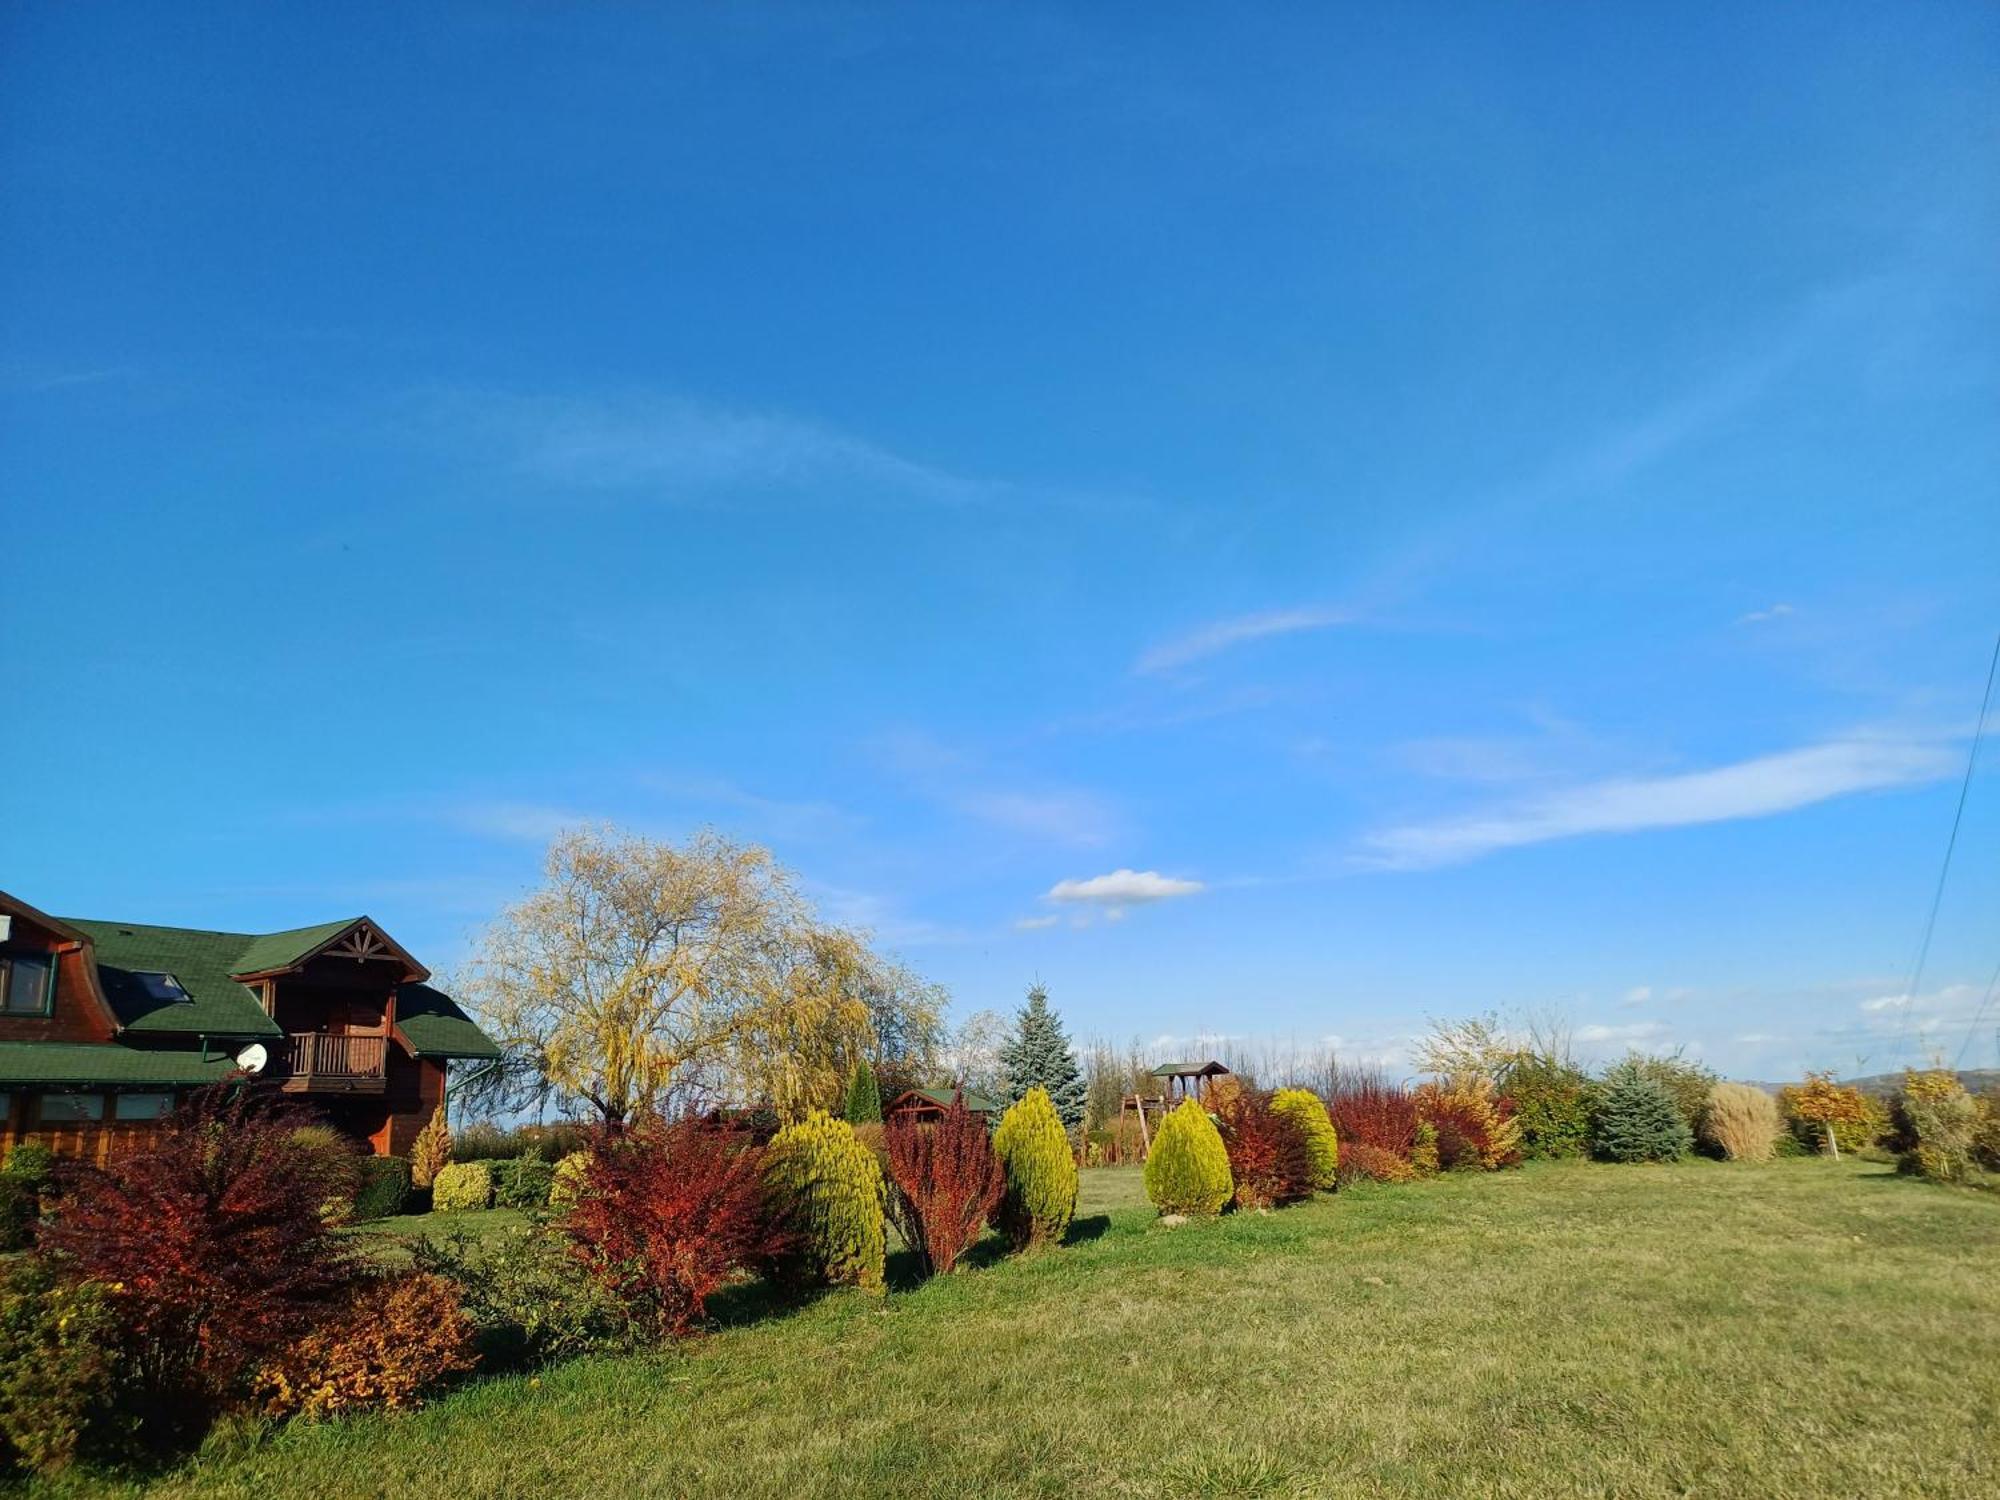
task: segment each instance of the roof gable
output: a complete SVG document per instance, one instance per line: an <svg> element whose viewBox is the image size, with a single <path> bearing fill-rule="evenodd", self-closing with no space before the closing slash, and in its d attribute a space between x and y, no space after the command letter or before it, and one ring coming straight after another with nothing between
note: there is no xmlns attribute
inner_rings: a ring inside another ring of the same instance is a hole
<svg viewBox="0 0 2000 1500"><path fill-rule="evenodd" d="M500 1050L449 996L425 983L410 983L398 988L396 1003L396 1028L413 1054L428 1057L497 1060L502 1055Z"/></svg>

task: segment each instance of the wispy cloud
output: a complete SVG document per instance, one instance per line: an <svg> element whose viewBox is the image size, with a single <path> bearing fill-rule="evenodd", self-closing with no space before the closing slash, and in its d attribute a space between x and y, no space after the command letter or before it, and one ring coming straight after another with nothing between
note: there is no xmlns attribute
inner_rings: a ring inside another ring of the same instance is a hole
<svg viewBox="0 0 2000 1500"><path fill-rule="evenodd" d="M1132 670L1141 675L1155 675L1179 669L1261 639L1327 629L1351 623L1354 615L1347 610L1320 606L1265 611L1222 620L1152 646L1139 657Z"/></svg>
<svg viewBox="0 0 2000 1500"><path fill-rule="evenodd" d="M1635 1045L1664 1038L1670 1030L1663 1021L1646 1021L1621 1024L1596 1023L1579 1026L1573 1035L1576 1042L1597 1046L1612 1044Z"/></svg>
<svg viewBox="0 0 2000 1500"><path fill-rule="evenodd" d="M1647 1004L1653 997L1654 991L1650 985L1639 985L1627 990L1621 997L1620 1004L1629 1007Z"/></svg>
<svg viewBox="0 0 2000 1500"><path fill-rule="evenodd" d="M1585 835L1623 833L1771 816L1847 795L1929 782L1951 774L1956 759L1940 745L1905 739L1854 736L1701 771L1654 777L1611 779L1581 784L1499 811L1388 829L1367 837L1360 862L1382 868L1421 869L1463 862L1503 849Z"/></svg>
<svg viewBox="0 0 2000 1500"><path fill-rule="evenodd" d="M1750 611L1738 617L1737 624L1755 624L1783 618L1795 613L1795 607L1789 603L1779 602L1762 609Z"/></svg>
<svg viewBox="0 0 2000 1500"><path fill-rule="evenodd" d="M649 491L664 499L698 499L735 491L792 492L837 486L845 497L860 489L887 496L950 502L974 499L992 487L919 461L815 419L781 412L739 410L675 395L628 393L590 398L537 396L463 389L423 392L411 400L421 422L442 438L476 444L528 478L570 490Z"/></svg>
<svg viewBox="0 0 2000 1500"><path fill-rule="evenodd" d="M922 732L906 731L877 737L872 744L873 753L913 791L940 806L998 829L1045 842L1081 848L1101 847L1122 832L1123 821L1107 800L1091 790L1028 780L994 770L981 756L945 745Z"/></svg>
<svg viewBox="0 0 2000 1500"><path fill-rule="evenodd" d="M677 803L729 809L738 819L773 837L802 840L851 833L865 822L859 815L825 801L780 799L756 793L727 778L666 772L646 772L637 777L640 785Z"/></svg>
<svg viewBox="0 0 2000 1500"><path fill-rule="evenodd" d="M545 843L564 830L589 825L596 821L589 815L572 809L542 804L501 801L463 804L441 809L436 814L438 821L468 833L497 840Z"/></svg>
<svg viewBox="0 0 2000 1500"><path fill-rule="evenodd" d="M1052 913L1019 918L1013 924L1016 930L1027 931L1040 930L1059 925L1061 917Z"/></svg>

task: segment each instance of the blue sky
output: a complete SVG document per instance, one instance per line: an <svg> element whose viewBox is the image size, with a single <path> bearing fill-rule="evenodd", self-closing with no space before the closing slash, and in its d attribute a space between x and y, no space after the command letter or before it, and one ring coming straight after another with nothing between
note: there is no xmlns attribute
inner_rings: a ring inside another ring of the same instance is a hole
<svg viewBox="0 0 2000 1500"><path fill-rule="evenodd" d="M0 494L11 542L0 635L16 717L0 765L0 885L61 913L274 928L364 909L442 968L534 874L550 831L588 817L675 837L705 822L775 847L835 917L865 924L972 1009L1011 1005L1038 975L1079 1035L1323 1039L1393 1061L1426 1015L1560 1008L1595 1051L1682 1043L1739 1076L1899 1065L1927 1033L1955 1054L2000 957L2000 756L1982 755L1923 980L1906 996L2000 617L1999 16L1988 6L1633 7L682 6L8 7L0 44ZM1995 1061L1992 1010L1966 1063Z"/></svg>

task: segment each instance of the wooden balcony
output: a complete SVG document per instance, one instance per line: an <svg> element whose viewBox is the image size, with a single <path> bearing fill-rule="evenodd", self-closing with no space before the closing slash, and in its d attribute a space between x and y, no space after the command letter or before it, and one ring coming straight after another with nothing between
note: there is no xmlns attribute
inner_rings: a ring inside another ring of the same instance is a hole
<svg viewBox="0 0 2000 1500"><path fill-rule="evenodd" d="M306 1033L287 1036L281 1087L287 1092L380 1093L385 1090L387 1038L383 1035Z"/></svg>

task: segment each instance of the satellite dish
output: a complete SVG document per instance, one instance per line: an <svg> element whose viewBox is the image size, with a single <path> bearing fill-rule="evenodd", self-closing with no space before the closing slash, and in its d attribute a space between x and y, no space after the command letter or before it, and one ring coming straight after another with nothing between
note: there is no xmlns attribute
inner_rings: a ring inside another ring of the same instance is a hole
<svg viewBox="0 0 2000 1500"><path fill-rule="evenodd" d="M235 1060L238 1066L246 1072L254 1075L260 1073L268 1063L268 1052L264 1045L254 1042L247 1045L236 1054Z"/></svg>

